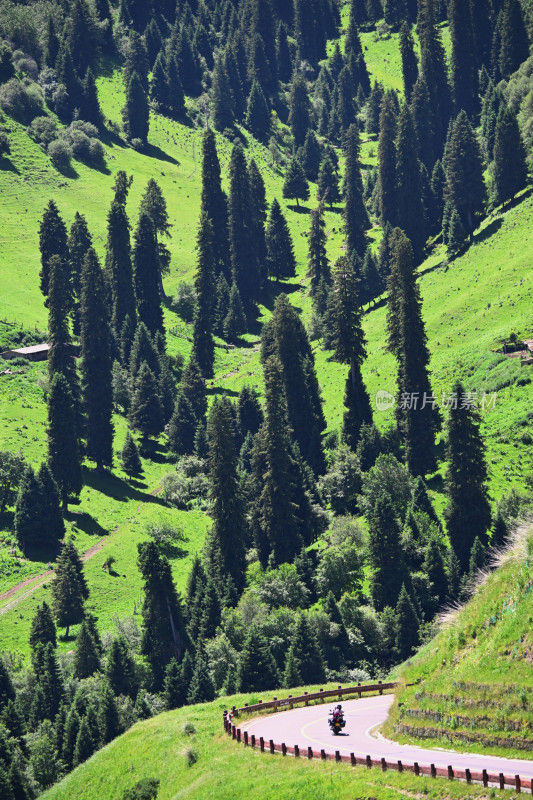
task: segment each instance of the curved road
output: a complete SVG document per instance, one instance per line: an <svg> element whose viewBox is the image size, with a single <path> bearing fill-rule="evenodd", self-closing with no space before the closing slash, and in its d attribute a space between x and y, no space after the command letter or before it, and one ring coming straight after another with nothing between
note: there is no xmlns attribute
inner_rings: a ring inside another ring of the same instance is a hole
<svg viewBox="0 0 533 800"><path fill-rule="evenodd" d="M522 760L437 749L426 749L412 745L402 745L390 740L373 736L373 729L385 722L394 698L392 694L343 702L346 723L343 735L334 736L327 725L328 711L338 703L312 706L273 714L242 723L241 731L255 734L257 740L261 735L267 742L272 739L276 744L297 745L301 748L323 749L328 753L334 754L336 750L347 757L352 753L363 758L368 755L375 759L384 758L389 761L401 760L407 764L418 763L428 765L432 763L438 768L450 765L457 769L481 772L484 768L490 773L520 774L522 778L533 778L533 761Z"/></svg>

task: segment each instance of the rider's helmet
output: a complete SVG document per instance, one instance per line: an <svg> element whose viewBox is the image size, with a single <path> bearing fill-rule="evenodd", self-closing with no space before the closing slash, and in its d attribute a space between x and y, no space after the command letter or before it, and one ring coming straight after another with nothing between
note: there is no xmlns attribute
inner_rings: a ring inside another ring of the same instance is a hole
<svg viewBox="0 0 533 800"><path fill-rule="evenodd" d="M342 710L342 706L339 704L338 706L337 704L337 709L340 710Z"/></svg>

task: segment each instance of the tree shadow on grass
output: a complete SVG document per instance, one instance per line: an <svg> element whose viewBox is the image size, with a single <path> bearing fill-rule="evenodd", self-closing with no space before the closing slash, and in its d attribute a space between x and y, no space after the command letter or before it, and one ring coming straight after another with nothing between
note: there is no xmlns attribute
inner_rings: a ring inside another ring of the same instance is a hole
<svg viewBox="0 0 533 800"><path fill-rule="evenodd" d="M221 386L214 386L207 389L207 395L212 396L227 396L238 397L239 392L235 390Z"/></svg>
<svg viewBox="0 0 533 800"><path fill-rule="evenodd" d="M35 562L54 563L61 551L61 542L58 542L52 545L27 544L24 548L24 557L31 562Z"/></svg>
<svg viewBox="0 0 533 800"><path fill-rule="evenodd" d="M125 502L128 500L135 500L139 502L157 504L166 507L166 503L162 498L139 491L133 486L123 479L116 475L111 473L99 473L95 470L84 470L85 484L99 492L120 502Z"/></svg>
<svg viewBox="0 0 533 800"><path fill-rule="evenodd" d="M7 172L11 172L15 174L20 174L20 172L13 162L8 158L0 156L0 171Z"/></svg>
<svg viewBox="0 0 533 800"><path fill-rule="evenodd" d="M77 528L89 535L98 537L100 538L108 535L109 531L101 526L88 512L81 512L69 511L65 518Z"/></svg>
<svg viewBox="0 0 533 800"><path fill-rule="evenodd" d="M168 459L166 450L157 442L151 439L141 442L140 455L145 458L155 463L167 463Z"/></svg>
<svg viewBox="0 0 533 800"><path fill-rule="evenodd" d="M482 230L478 233L474 235L473 243L478 243L484 241L489 238L496 233L497 233L503 224L503 217L499 217L494 220Z"/></svg>
<svg viewBox="0 0 533 800"><path fill-rule="evenodd" d="M152 158L179 166L180 162L172 156L164 151L159 147L155 145L149 143L143 148L143 153L149 157Z"/></svg>
<svg viewBox="0 0 533 800"><path fill-rule="evenodd" d="M307 214L307 215L311 213L311 208L310 208L306 206L301 206L294 204L292 205L287 205L287 209L296 213L301 214Z"/></svg>
<svg viewBox="0 0 533 800"><path fill-rule="evenodd" d="M440 474L436 474L426 481L427 488L433 491L439 493L444 493L444 477ZM437 450L442 452L438 452L438 457L442 458L444 454L444 444L442 441L438 446Z"/></svg>

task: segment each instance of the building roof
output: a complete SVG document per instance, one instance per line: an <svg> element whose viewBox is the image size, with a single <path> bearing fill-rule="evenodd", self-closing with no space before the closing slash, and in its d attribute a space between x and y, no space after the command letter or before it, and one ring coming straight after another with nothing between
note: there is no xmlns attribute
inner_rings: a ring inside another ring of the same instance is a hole
<svg viewBox="0 0 533 800"><path fill-rule="evenodd" d="M29 354L48 351L50 349L50 345L47 343L42 343L36 345L20 348L15 348L8 352L16 353L22 356Z"/></svg>

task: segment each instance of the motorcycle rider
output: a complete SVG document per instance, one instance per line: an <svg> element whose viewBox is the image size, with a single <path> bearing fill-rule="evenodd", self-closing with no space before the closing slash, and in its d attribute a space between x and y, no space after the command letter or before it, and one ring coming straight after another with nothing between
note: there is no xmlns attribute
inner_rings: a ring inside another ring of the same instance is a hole
<svg viewBox="0 0 533 800"><path fill-rule="evenodd" d="M342 722L343 716L342 705L338 704L333 713L333 720L335 721L339 718Z"/></svg>

